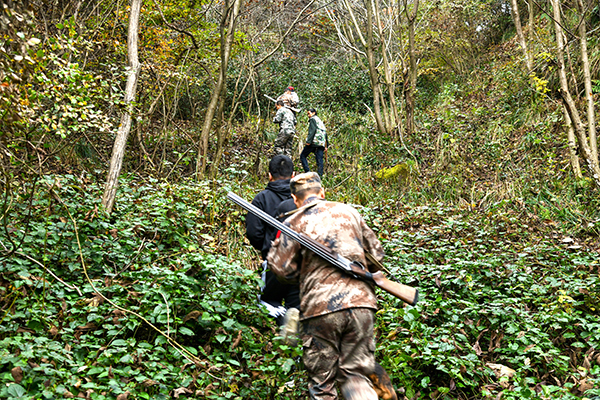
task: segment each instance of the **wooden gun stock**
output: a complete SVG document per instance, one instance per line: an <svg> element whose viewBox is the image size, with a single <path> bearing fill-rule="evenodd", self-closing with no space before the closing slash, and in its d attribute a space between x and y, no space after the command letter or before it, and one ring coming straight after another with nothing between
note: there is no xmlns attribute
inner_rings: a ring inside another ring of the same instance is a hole
<svg viewBox="0 0 600 400"><path fill-rule="evenodd" d="M372 281L376 286L405 302L413 306L417 304L419 297L418 289L392 281L386 278L381 271L371 273L360 265L356 263L352 263L351 266L352 273L361 278L368 281Z"/></svg>

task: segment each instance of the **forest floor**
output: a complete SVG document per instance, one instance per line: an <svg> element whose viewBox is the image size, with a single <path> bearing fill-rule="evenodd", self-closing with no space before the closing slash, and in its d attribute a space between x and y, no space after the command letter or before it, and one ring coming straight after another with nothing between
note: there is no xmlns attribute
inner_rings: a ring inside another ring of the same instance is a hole
<svg viewBox="0 0 600 400"><path fill-rule="evenodd" d="M10 258L4 258L0 275L0 295L3 313L0 331L0 398L70 398L105 399L190 397L195 398L298 398L306 395L305 374L299 361L301 350L278 342L275 325L256 304L259 282L256 270L257 255L244 239L243 213L224 198L230 190L249 200L263 185L248 184L245 173L231 171L231 176L218 182L172 184L150 180L123 180L116 209L111 217L98 213L101 187L81 177L45 177L34 192L25 186L11 208L8 227L0 235L6 252L14 250ZM377 322L377 358L388 371L395 386L408 399L521 399L526 398L573 399L600 394L600 278L600 256L591 235L573 235L545 220L539 223L517 207L480 208L470 205L400 201L391 197L357 207L382 241L388 255L385 264L399 281L420 287L421 300L415 308L381 292ZM329 197L335 201L341 193L333 190Z"/></svg>

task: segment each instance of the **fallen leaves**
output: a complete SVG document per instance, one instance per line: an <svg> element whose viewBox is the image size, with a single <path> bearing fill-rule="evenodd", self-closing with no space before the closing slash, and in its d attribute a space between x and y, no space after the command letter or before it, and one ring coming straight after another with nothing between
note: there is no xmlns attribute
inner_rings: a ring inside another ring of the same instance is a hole
<svg viewBox="0 0 600 400"><path fill-rule="evenodd" d="M179 396L193 394L193 391L189 389L184 387L181 387L174 390L173 393L174 398L179 398Z"/></svg>
<svg viewBox="0 0 600 400"><path fill-rule="evenodd" d="M489 368L493 370L494 373L499 381L501 386L505 388L509 387L508 379L512 378L516 372L515 370L511 368L501 364L491 363L484 364Z"/></svg>
<svg viewBox="0 0 600 400"><path fill-rule="evenodd" d="M18 384L22 382L23 378L23 371L21 367L19 366L18 366L11 369L11 375L16 383Z"/></svg>

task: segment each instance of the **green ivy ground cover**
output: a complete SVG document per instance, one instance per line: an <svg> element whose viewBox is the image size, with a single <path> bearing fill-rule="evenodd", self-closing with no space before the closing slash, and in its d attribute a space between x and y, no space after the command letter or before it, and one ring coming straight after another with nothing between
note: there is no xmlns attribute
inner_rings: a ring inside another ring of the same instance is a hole
<svg viewBox="0 0 600 400"><path fill-rule="evenodd" d="M273 324L257 306L258 275L249 268L256 256L243 241L243 215L224 198L229 189L249 199L254 193L242 185L223 182L174 185L153 181L139 182L124 179L118 195L118 207L110 218L98 212L101 189L84 178L48 177L13 191L13 198L4 204L4 227L0 232L2 256L0 264L0 398L49 399L80 397L89 399L166 398L305 398L305 374L299 361L301 350L279 345ZM384 202L360 210L381 238L389 257L385 263L400 281L420 286L422 297L417 307L405 306L382 292L377 322L378 358L389 372L397 389L410 399L524 398L569 399L600 395L599 253L565 240L566 233L529 227L505 209L476 212L440 204L399 206ZM182 346L174 347L150 323ZM86 279L80 255L85 263L90 280ZM123 309L138 313L144 321Z"/></svg>
<svg viewBox="0 0 600 400"><path fill-rule="evenodd" d="M600 279L600 256L597 252L582 248L559 232L532 230L517 218L499 211L480 213L437 205L401 209L399 215L380 216L384 209L370 210L372 224L379 225L389 255L388 264L401 279L418 283L422 293L421 302L415 307L404 307L387 294L379 312L379 355L398 387L405 388L407 397L458 398L490 398L521 399L529 398L562 399L590 397L600 394Z"/></svg>

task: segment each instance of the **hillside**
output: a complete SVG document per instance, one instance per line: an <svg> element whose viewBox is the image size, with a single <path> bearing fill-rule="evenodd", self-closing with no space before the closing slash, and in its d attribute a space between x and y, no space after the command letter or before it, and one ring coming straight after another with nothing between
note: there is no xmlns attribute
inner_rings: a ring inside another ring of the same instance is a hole
<svg viewBox="0 0 600 400"><path fill-rule="evenodd" d="M328 199L354 205L384 245L390 278L419 288L422 300L413 308L378 290L379 310L376 315L376 358L389 373L400 399L592 399L600 395L600 197L589 159L566 122L559 60L566 59L575 104L583 117L584 136L590 136L582 47L580 25L587 27L592 103L597 109L600 77L599 5L584 1L585 11L562 4L567 54L559 58L551 3L528 15L527 3L518 2L532 63L529 69L512 9L505 2L431 1L387 7L381 2L378 22L371 25L375 64L371 66L358 31L368 39L367 9L362 2L242 2L237 25L230 26L234 2L141 2L139 40L140 69L134 101L127 100L129 2L32 1L3 3L0 50L0 153L2 204L0 239L0 398L113 400L185 398L234 399L292 399L308 397L302 350L281 343L276 325L257 304L259 255L245 237L245 213L225 198L230 190L250 201L267 183L267 169L278 127L272 123L273 105L263 95L277 96L289 84L297 88L303 110L314 106L327 127L330 141L323 180ZM116 138L127 112L131 118L113 210L107 210L102 202ZM294 163L301 173L298 157L309 126L305 112L298 113ZM228 31L234 33L222 88L218 88ZM215 98L214 116L206 118Z"/></svg>

